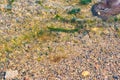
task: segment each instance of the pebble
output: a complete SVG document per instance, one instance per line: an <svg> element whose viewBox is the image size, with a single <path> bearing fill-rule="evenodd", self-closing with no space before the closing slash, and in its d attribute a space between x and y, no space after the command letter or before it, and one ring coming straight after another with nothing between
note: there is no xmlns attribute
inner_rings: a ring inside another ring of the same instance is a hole
<svg viewBox="0 0 120 80"><path fill-rule="evenodd" d="M119 80L119 77L117 75L113 75L113 79L115 80Z"/></svg>
<svg viewBox="0 0 120 80"><path fill-rule="evenodd" d="M6 72L5 79L12 79L16 77L17 77L18 73L18 71L16 70L9 70L7 71Z"/></svg>
<svg viewBox="0 0 120 80"><path fill-rule="evenodd" d="M90 75L90 72L86 71L83 71L81 75L84 77L86 77Z"/></svg>
<svg viewBox="0 0 120 80"><path fill-rule="evenodd" d="M4 72L0 72L0 79L4 79L4 77L6 73Z"/></svg>

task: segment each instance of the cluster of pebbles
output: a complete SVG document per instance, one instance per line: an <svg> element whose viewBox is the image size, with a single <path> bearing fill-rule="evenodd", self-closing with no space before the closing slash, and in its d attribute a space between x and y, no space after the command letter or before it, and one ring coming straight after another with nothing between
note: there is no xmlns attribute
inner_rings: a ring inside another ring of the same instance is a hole
<svg viewBox="0 0 120 80"><path fill-rule="evenodd" d="M91 37L89 35L85 35L85 36L81 38L81 34L73 35L68 35L70 38L70 40L61 42L55 42L55 41L48 43L43 43L47 46L44 47L48 47L49 44L52 48L58 49L57 48L62 46L63 52L63 53L58 50L54 51L53 50L53 54L61 53L62 54L67 53L67 57L63 57L59 60L57 61L58 58L54 60L47 57L40 61L34 59L34 57L36 57L39 55L35 55L36 51L34 52L24 52L21 54L16 54L17 58L10 58L8 63L6 63L0 64L0 80L119 80L120 78L120 37L116 36L118 34L110 28L106 28L109 32L102 36L100 36L92 34ZM0 10L0 30L9 29L10 29L16 24L14 23L18 23L23 24L26 19L27 18L40 17L37 15L42 14L42 11L46 11L42 6L42 5L36 3L36 0L15 0L13 4L12 3L12 8L10 12ZM63 8L58 0L43 0L44 5L55 6L52 8L58 8L58 6L60 6L62 10ZM3 4L4 0L0 0L0 5L3 9L6 5L7 4ZM51 8L48 12L53 11L51 12L55 12L55 10ZM53 2L58 2L57 6ZM64 7L68 9L70 7ZM62 38L57 38L60 39Z"/></svg>
<svg viewBox="0 0 120 80"><path fill-rule="evenodd" d="M7 3L2 2L6 0L1 1L3 0L1 0L0 5L2 9L3 8L2 10L1 8L0 14L0 21L1 25L0 23L0 28L4 26L4 29L6 27L10 27L11 26L15 23L17 22L22 23L26 20L25 19L30 17L36 15L40 14L41 7L36 2L35 4L35 0L16 0L11 4L12 6L11 10L7 10L6 6L9 4Z"/></svg>
<svg viewBox="0 0 120 80"><path fill-rule="evenodd" d="M77 40L77 43L72 42L74 41L64 42L58 42L60 43L55 42L51 42L50 44L52 47L59 48L57 47L62 46L64 47L64 51L69 53L67 53L67 57L64 58L64 57L60 60L52 60L48 57L46 57L41 61L37 61L32 58L33 57L35 57L36 56L32 53L30 53L31 57L30 59L27 59L27 57L22 55L22 56L18 56L17 58L11 59L10 63L7 66L9 69L5 71L7 72L1 72L0 74L1 78L11 78L17 80L119 80L120 78L120 44L120 38L116 37L115 34L111 33L111 34L101 37L95 36L97 35L92 36L92 40L88 35L84 36L81 40L81 38L77 36L73 38L73 40ZM58 51L52 54L56 54L60 52ZM11 68L13 70L8 70ZM20 60L21 58L22 57L22 60ZM60 53L63 54L65 53Z"/></svg>

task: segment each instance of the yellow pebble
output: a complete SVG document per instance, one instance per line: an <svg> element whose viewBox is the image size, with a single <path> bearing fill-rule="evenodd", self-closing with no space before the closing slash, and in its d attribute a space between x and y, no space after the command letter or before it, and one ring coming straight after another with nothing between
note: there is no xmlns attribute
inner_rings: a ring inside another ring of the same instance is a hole
<svg viewBox="0 0 120 80"><path fill-rule="evenodd" d="M83 77L86 77L90 75L90 72L86 71L83 71L82 74Z"/></svg>

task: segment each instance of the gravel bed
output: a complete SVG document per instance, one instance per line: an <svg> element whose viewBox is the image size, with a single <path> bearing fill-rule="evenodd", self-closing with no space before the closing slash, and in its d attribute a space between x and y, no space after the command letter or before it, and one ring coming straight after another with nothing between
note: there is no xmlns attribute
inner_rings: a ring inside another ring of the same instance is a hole
<svg viewBox="0 0 120 80"><path fill-rule="evenodd" d="M99 35L95 33L90 32L89 34L83 35L80 33L73 33L75 34L70 33L54 32L57 36L56 35L55 40L51 41L49 40L43 43L41 43L36 40L32 42L25 45L27 49L18 49L11 54L10 54L8 59L4 62L0 62L0 79L3 80L120 80L120 36L112 29L113 25L112 27L108 27L104 28L107 32L105 34ZM33 0L16 0L14 1L12 10L9 14L9 12L0 11L0 35L11 36L16 35L16 33L12 35L8 32L8 34L6 30L11 31L9 30L13 30L17 23L23 25L25 21L30 18L39 20L41 23L44 22L43 17L39 16L47 13L46 12L51 15L59 13L59 11L63 11L64 12L68 9L73 7L75 4L71 6L67 3L66 2L65 4L63 0L57 1L59 0L40 0L43 1L43 5L39 5L35 3L37 1ZM0 6L6 6L6 4L1 4L4 0L0 0ZM51 8L46 10L47 9L46 8L42 6L48 6ZM67 26L65 27L72 26L64 23L63 24ZM43 52L47 55L42 55L41 52ZM106 22L104 23L109 26L109 25L111 25ZM45 18L45 22L46 21L50 18ZM36 48L39 44L41 44L40 46ZM23 45L22 48L24 48ZM49 54L46 53L48 52Z"/></svg>

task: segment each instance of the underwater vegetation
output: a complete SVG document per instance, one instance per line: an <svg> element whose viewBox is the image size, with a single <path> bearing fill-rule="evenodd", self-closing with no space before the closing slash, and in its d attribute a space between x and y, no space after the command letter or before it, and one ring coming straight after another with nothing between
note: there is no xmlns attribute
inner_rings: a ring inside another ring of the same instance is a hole
<svg viewBox="0 0 120 80"><path fill-rule="evenodd" d="M15 1L13 0L7 0L7 4L6 8L7 10L11 10L12 8L12 3Z"/></svg>
<svg viewBox="0 0 120 80"><path fill-rule="evenodd" d="M91 0L80 0L80 3L84 5L88 4L92 2Z"/></svg>

